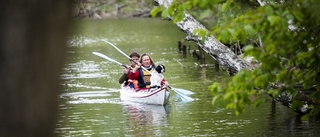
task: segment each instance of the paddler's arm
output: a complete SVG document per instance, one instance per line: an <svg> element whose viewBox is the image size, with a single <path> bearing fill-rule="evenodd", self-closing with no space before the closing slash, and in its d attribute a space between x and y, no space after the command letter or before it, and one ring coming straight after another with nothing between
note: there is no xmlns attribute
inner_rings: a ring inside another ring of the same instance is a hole
<svg viewBox="0 0 320 137"><path fill-rule="evenodd" d="M128 80L129 73L130 69L130 67L128 64L124 70L123 74L121 75L119 79L119 83L121 84Z"/></svg>
<svg viewBox="0 0 320 137"><path fill-rule="evenodd" d="M136 80L138 79L140 74L138 70L140 68L141 64L139 63L136 65L135 66L132 70L133 71L130 71L129 75L129 79Z"/></svg>
<svg viewBox="0 0 320 137"><path fill-rule="evenodd" d="M121 84L128 80L128 74L123 73L120 77L119 80L120 85Z"/></svg>
<svg viewBox="0 0 320 137"><path fill-rule="evenodd" d="M168 87L169 85L169 83L164 79L162 79L161 83L163 87Z"/></svg>

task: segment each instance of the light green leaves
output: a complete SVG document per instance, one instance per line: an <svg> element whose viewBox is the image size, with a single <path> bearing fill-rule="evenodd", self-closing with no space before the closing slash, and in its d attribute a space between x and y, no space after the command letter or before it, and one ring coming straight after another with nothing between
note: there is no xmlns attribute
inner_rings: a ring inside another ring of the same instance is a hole
<svg viewBox="0 0 320 137"><path fill-rule="evenodd" d="M157 8L153 8L150 13L152 16L152 17L156 17L156 16L158 13L163 11L163 7L155 7Z"/></svg>
<svg viewBox="0 0 320 137"><path fill-rule="evenodd" d="M183 5L183 10L189 10L193 7L192 2L188 1L184 3L183 3L182 7Z"/></svg>
<svg viewBox="0 0 320 137"><path fill-rule="evenodd" d="M273 13L273 9L270 5L266 5L263 9L264 9L264 13L267 15L273 15L274 11Z"/></svg>
<svg viewBox="0 0 320 137"><path fill-rule="evenodd" d="M203 44L207 36L207 31L202 29L195 29L193 32L193 34L198 35L200 38L201 36L201 41Z"/></svg>
<svg viewBox="0 0 320 137"><path fill-rule="evenodd" d="M154 16L162 11L162 17L171 16L175 22L180 21L184 18L184 13L193 13L193 15L198 15L199 19L211 28L208 32L200 29L192 32L202 38L203 44L207 36L214 35L217 39L223 43L230 44L239 43L243 44L242 48L245 56L251 56L259 61L259 67L252 71L241 70L226 87L215 82L209 89L214 96L212 101L213 105L219 101L224 101L227 108L235 109L237 115L242 113L245 106L252 104L258 106L261 102L259 95L266 92L276 98L280 93L284 91L293 95L298 91L293 88L296 83L301 83L305 89L316 85L318 90L310 96L320 102L320 86L319 81L320 67L320 50L319 46L320 40L319 34L320 30L319 24L320 20L319 15L320 1L314 0L307 0L285 1L281 3L270 2L263 6L257 7L251 5L250 1L245 2L232 0L187 0L181 1L175 0L171 6L167 9L153 9L151 13ZM282 83L284 89L272 89L268 90L271 84L276 82ZM320 112L320 107L313 107L311 112ZM293 107L301 107L298 103L294 102ZM291 28L288 28L289 24Z"/></svg>
<svg viewBox="0 0 320 137"><path fill-rule="evenodd" d="M277 16L273 15L269 15L267 18L270 23L271 26L277 25L275 24L281 21L280 20L281 18Z"/></svg>
<svg viewBox="0 0 320 137"><path fill-rule="evenodd" d="M244 29L247 34L248 35L252 36L257 34L257 33L253 27L254 26L249 25L245 25L244 28Z"/></svg>

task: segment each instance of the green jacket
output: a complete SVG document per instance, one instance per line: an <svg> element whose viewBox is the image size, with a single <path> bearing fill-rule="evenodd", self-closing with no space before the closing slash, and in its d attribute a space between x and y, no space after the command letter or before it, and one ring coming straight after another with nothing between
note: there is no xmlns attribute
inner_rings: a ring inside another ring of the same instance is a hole
<svg viewBox="0 0 320 137"><path fill-rule="evenodd" d="M119 80L120 85L121 84L128 81L128 74L123 73L120 77Z"/></svg>

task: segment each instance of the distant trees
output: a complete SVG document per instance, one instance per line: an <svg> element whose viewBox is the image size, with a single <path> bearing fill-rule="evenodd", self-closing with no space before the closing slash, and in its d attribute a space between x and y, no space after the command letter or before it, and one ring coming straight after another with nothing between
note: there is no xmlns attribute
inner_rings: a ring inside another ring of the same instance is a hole
<svg viewBox="0 0 320 137"><path fill-rule="evenodd" d="M132 0L128 1L124 0L73 0L74 6L73 8L74 12L74 16L80 18L91 18L95 19L112 18L136 17L150 17L150 11L153 5L152 1L144 0Z"/></svg>
<svg viewBox="0 0 320 137"><path fill-rule="evenodd" d="M257 107L261 101L261 93L268 92L272 97L281 101L298 113L319 114L320 108L320 44L319 46L320 39L319 35L320 29L320 1L316 0L273 0L265 1L261 0L255 1L237 0L178 0L180 1L154 0L163 7L154 8L152 12L154 16L161 12L162 17L168 17L178 24L186 19L186 14L190 14L197 15L199 20L207 20L205 23L209 30L203 29L201 30L197 29L192 31L193 35L197 37L201 40L198 45L204 44L210 38L214 37L218 40L224 43L235 43L240 42L246 45L243 49L244 56L252 56L259 63L254 70L244 68L239 71L228 84L228 86L222 86L218 83L214 83L210 88L214 96L213 103L220 101L224 101L228 103L225 107L235 109L237 115L242 113L245 105L255 104ZM208 54L215 54L211 52Z"/></svg>

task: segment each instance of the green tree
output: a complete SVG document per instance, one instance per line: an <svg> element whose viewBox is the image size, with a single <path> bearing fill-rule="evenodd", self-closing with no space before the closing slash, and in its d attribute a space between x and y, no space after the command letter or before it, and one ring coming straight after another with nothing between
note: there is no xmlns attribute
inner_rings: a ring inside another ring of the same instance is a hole
<svg viewBox="0 0 320 137"><path fill-rule="evenodd" d="M218 101L227 101L226 108L236 109L236 115L243 112L245 105L253 104L258 105L261 101L260 96L267 91L275 99L282 95L292 95L293 99L290 102L290 106L293 110L301 112L300 108L307 103L309 114L319 114L320 104L319 102L320 98L320 49L319 44L320 40L319 36L320 28L320 1L316 0L271 0L264 2L250 0L176 0L167 8L160 7L154 8L151 13L155 16L159 11L163 17L170 16L174 22L180 22L184 17L184 13L190 13L194 15L210 17L212 22L206 25L211 26L210 33L204 34L207 36L213 35L219 40L225 43L236 42L240 42L247 45L243 48L244 55L253 57L261 64L253 70L242 70L234 76L232 81L228 83L228 86L222 86L218 83L214 83L209 89L213 94L213 105ZM314 91L309 94L304 94L309 91Z"/></svg>

